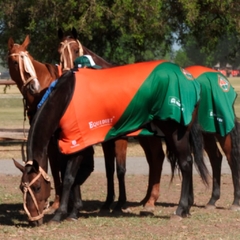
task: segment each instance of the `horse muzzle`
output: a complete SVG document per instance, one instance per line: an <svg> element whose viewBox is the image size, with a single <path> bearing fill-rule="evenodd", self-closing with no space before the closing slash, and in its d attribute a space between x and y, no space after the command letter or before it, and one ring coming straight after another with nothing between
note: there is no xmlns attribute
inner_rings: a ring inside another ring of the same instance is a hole
<svg viewBox="0 0 240 240"><path fill-rule="evenodd" d="M42 218L34 221L30 221L29 219L29 226L33 227L37 227L42 225L43 223L43 216Z"/></svg>
<svg viewBox="0 0 240 240"><path fill-rule="evenodd" d="M32 95L40 93L40 85L37 79L33 79L33 80L29 82L28 87L27 87L31 95L32 93Z"/></svg>

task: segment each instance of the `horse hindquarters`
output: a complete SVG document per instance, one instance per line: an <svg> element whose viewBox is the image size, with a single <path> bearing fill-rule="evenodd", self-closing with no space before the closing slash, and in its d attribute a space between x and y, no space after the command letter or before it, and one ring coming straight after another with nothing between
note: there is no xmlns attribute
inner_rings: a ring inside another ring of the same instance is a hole
<svg viewBox="0 0 240 240"><path fill-rule="evenodd" d="M240 147L239 142L240 144L239 127L239 123L235 120L235 125L231 132L224 137L219 137L218 135L218 140L225 154L232 172L232 177L234 189L234 199L232 204L231 209L235 210L239 210L240 206L239 204L240 198Z"/></svg>
<svg viewBox="0 0 240 240"><path fill-rule="evenodd" d="M197 134L198 132L195 121L196 117L197 109L194 111L192 121L188 126L184 126L174 121L163 121L159 123L156 123L162 130L166 138L166 142L168 147L168 157L171 163L173 172L177 163L181 171L182 177L182 181L181 194L178 206L175 214L181 217L187 217L190 213L190 208L193 203L193 190L192 167L192 163L193 161L191 153L190 142L190 133L191 129L196 127L196 131L191 132L191 136L198 138L198 141L195 140L193 144L194 150L194 156L197 156L199 161L197 164L200 169L201 176L203 180L207 178L207 169L204 163L203 158L203 149L195 144L198 143L202 144L202 138L200 134Z"/></svg>

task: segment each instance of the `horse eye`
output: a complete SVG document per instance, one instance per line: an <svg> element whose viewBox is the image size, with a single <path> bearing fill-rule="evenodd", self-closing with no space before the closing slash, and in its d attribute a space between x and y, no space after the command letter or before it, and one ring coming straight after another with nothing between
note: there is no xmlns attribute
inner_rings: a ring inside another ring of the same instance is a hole
<svg viewBox="0 0 240 240"><path fill-rule="evenodd" d="M76 50L75 53L78 54L79 54L79 50Z"/></svg>
<svg viewBox="0 0 240 240"><path fill-rule="evenodd" d="M16 65L17 67L18 63L17 61L16 61L14 61L14 65Z"/></svg>
<svg viewBox="0 0 240 240"><path fill-rule="evenodd" d="M33 186L33 191L36 193L40 192L41 187L40 186L40 185L36 186Z"/></svg>

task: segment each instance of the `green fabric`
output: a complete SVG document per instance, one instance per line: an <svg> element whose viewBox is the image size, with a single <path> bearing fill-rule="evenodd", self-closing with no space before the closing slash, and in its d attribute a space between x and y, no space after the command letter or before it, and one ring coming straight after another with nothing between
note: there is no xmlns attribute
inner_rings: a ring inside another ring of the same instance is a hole
<svg viewBox="0 0 240 240"><path fill-rule="evenodd" d="M90 68L101 69L102 67L95 64L95 63L90 55L85 55L81 56L75 59L74 62L74 66L77 67L81 68L86 67Z"/></svg>
<svg viewBox="0 0 240 240"><path fill-rule="evenodd" d="M200 84L196 81L194 81L191 75L187 75L184 70L177 65L170 62L164 62L156 67L147 78L139 89L123 114L119 120L107 134L105 140L107 140L120 134L123 132L128 132L128 129L138 129L143 122L147 123L154 119L165 120L174 120L183 125L188 125L192 119L192 114L196 105L200 98Z"/></svg>
<svg viewBox="0 0 240 240"><path fill-rule="evenodd" d="M199 108L198 119L200 124L204 131L209 132L218 133L222 136L224 136L232 130L234 126L235 115L233 105L237 95L233 88L225 76L220 73L211 72L207 72L202 74L196 79L201 85L202 91L200 104Z"/></svg>

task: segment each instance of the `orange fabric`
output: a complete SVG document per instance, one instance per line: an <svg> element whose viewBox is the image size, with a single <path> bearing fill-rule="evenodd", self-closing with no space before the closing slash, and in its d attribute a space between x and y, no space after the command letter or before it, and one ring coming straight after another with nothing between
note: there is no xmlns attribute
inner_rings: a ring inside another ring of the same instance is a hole
<svg viewBox="0 0 240 240"><path fill-rule="evenodd" d="M60 151L66 154L78 151L88 146L102 141L103 136L105 136L109 130L109 125L112 126L117 122L142 84L157 65L167 61L163 60L146 62L99 70L85 69L80 69L75 73L76 79L76 84L74 94L71 102L64 115L60 121L60 125L62 130L59 142ZM116 99L116 93L121 87L121 99ZM77 126L75 118L79 119L78 112L85 114L80 116L80 122ZM94 100L95 105L95 109L89 109L88 103L92 104ZM99 92L99 94L93 96L91 92ZM82 135L87 136L84 143L83 140ZM71 130L65 133L64 128ZM103 105L105 110L103 112Z"/></svg>
<svg viewBox="0 0 240 240"><path fill-rule="evenodd" d="M195 78L197 78L202 74L206 72L218 72L215 70L207 67L201 66L194 65L196 66L192 66L185 68L185 69L190 72L193 76Z"/></svg>

